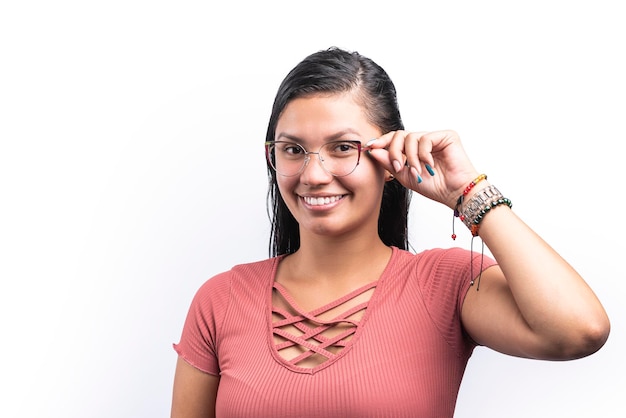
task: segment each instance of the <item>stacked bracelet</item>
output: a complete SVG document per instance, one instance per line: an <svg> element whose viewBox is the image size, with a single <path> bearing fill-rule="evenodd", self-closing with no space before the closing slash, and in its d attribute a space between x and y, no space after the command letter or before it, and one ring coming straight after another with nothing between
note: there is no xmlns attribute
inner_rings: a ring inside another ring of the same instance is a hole
<svg viewBox="0 0 626 418"><path fill-rule="evenodd" d="M473 236L477 236L479 225L483 219L490 210L502 204L512 207L512 203L510 199L504 197L500 191L494 186L491 185L477 192L466 204L460 217L463 222L470 230Z"/></svg>
<svg viewBox="0 0 626 418"><path fill-rule="evenodd" d="M470 254L472 255L472 260L470 260L470 285L474 285L475 278L473 268L473 247L474 237L478 236L480 224L486 215L495 207L505 204L511 209L512 203L510 199L504 197L498 189L494 186L490 185L478 191L470 198L468 202L464 202L465 198L474 187L481 181L486 179L487 175L481 174L467 186L457 200L454 210L452 228L452 240L456 239L456 235L454 231L454 218L458 216L469 229L472 235ZM481 255L481 265L477 280L476 290L479 290L481 275L482 277L482 258L484 255L484 243L483 241Z"/></svg>
<svg viewBox="0 0 626 418"><path fill-rule="evenodd" d="M480 223L489 211L496 206L504 204L512 208L512 203L510 199L503 197L502 193L493 185L488 186L482 189L472 196L469 201L464 202L466 196L473 187L479 182L487 178L485 174L481 174L467 186L462 194L457 201L454 211L454 216L459 217L471 232L473 236L477 236ZM454 222L452 238L456 239L456 234L454 234Z"/></svg>
<svg viewBox="0 0 626 418"><path fill-rule="evenodd" d="M464 205L460 218L468 228L469 228L478 215L478 213L493 201L504 197L495 186L491 185L482 189L478 192L468 201Z"/></svg>

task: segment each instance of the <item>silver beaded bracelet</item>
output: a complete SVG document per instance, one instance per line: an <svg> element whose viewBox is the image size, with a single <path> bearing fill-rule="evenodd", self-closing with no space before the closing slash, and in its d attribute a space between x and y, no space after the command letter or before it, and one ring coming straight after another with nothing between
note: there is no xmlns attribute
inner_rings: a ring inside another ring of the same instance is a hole
<svg viewBox="0 0 626 418"><path fill-rule="evenodd" d="M490 185L483 189L482 189L472 196L470 200L464 205L461 218L464 224L470 229L472 228L472 224L476 223L477 217L486 207L491 206L493 202L497 201L504 198L501 192L493 185Z"/></svg>

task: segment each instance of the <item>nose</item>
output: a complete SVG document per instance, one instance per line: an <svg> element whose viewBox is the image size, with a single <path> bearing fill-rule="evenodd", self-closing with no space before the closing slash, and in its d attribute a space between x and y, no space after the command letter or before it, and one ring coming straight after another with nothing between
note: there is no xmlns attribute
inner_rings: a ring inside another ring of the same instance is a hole
<svg viewBox="0 0 626 418"><path fill-rule="evenodd" d="M300 176L300 181L305 184L312 185L325 184L330 182L333 178L332 174L328 173L323 166L322 160L318 152L308 152L306 157L305 164L304 168ZM311 163L312 155L316 155L317 163Z"/></svg>

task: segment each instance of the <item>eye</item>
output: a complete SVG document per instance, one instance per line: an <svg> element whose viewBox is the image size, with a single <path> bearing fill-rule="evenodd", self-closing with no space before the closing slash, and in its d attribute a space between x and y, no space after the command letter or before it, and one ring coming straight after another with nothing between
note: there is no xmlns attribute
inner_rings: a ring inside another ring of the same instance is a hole
<svg viewBox="0 0 626 418"><path fill-rule="evenodd" d="M337 141L339 142L334 142L327 144L328 153L334 157L350 156L356 154L358 151L358 143L349 141Z"/></svg>
<svg viewBox="0 0 626 418"><path fill-rule="evenodd" d="M276 143L276 150L282 155L286 157L293 158L301 156L305 154L304 149L299 145L295 143L282 142L280 143Z"/></svg>
<svg viewBox="0 0 626 418"><path fill-rule="evenodd" d="M296 145L287 145L284 147L284 151L287 153L292 154L299 154L303 152L302 148L300 146Z"/></svg>

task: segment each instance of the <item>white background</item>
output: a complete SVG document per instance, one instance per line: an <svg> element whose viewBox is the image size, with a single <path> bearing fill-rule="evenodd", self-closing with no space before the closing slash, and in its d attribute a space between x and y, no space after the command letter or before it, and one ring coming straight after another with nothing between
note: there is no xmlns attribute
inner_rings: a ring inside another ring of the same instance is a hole
<svg viewBox="0 0 626 418"><path fill-rule="evenodd" d="M211 2L207 1L3 1L0 12L0 417L168 417L175 355L171 343L177 342L191 297L203 281L235 264L267 258L269 224L265 208L266 178L262 144L275 91L288 70L309 53L334 45L358 51L375 59L395 80L405 123L412 130L456 129L478 168L513 201L516 212L572 263L595 289L612 319L612 335L601 352L580 361L554 363L510 358L480 347L471 358L458 402L456 417L623 417L626 336L624 240L625 40L625 16L619 1L426 1L273 1ZM469 234L457 222L458 241L451 241L451 211L414 196L411 214L411 238L414 249L458 245L470 248Z"/></svg>

